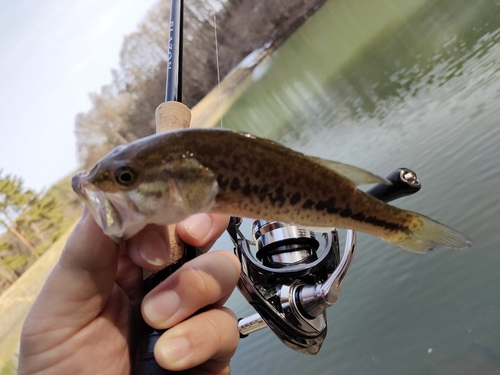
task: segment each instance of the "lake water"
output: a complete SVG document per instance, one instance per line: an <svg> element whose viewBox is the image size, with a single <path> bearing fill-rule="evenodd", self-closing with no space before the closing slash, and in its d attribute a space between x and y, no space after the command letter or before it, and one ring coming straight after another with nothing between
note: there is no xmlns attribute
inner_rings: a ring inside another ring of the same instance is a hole
<svg viewBox="0 0 500 375"><path fill-rule="evenodd" d="M330 0L282 47L253 72L251 86L224 116L224 126L244 130L273 139L302 152L355 165L383 176L403 165L416 171L423 186L419 193L393 204L425 214L466 234L475 241L474 248L462 251L442 250L423 255L408 253L367 235L358 234L358 250L339 300L328 312L328 334L320 353L313 357L299 354L286 347L267 329L242 340L232 363L234 374L500 374L500 5L497 1L421 0ZM241 318L254 312L236 292L228 304ZM227 248L231 246L227 238L218 244Z"/></svg>

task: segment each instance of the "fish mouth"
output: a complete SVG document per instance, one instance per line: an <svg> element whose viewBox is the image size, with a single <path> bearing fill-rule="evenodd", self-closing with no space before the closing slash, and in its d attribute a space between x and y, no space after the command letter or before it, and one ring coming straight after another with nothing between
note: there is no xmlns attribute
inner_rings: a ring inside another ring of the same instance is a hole
<svg viewBox="0 0 500 375"><path fill-rule="evenodd" d="M80 172L73 176L71 182L72 188L79 197L83 199L85 198L85 191L84 186L88 185L92 179L99 169L100 163L97 163L90 171L86 172L84 171Z"/></svg>
<svg viewBox="0 0 500 375"><path fill-rule="evenodd" d="M97 223L102 229L104 233L118 243L130 236L126 233L127 225L124 224L130 223L131 217L130 212L125 195L121 191L115 192L104 192L98 189L90 180L93 171L88 172L90 173L83 172L76 174L72 179L72 187L75 192L86 205L89 211Z"/></svg>
<svg viewBox="0 0 500 375"><path fill-rule="evenodd" d="M82 200L86 201L87 199L86 190L85 192L84 183L88 174L89 173L84 172L80 172L72 177L71 184L73 190Z"/></svg>

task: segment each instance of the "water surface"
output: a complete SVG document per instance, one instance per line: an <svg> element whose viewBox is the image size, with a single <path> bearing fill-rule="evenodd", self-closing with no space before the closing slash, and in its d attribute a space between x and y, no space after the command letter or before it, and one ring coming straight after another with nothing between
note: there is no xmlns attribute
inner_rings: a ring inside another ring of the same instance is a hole
<svg viewBox="0 0 500 375"><path fill-rule="evenodd" d="M242 341L233 362L234 374L500 374L500 187L500 7L496 1L363 1L331 0L254 74L252 86L233 106L224 118L224 125L272 138L302 152L353 164L383 176L403 165L416 171L424 188L417 194L394 203L401 207L423 213L470 236L475 242L473 249L464 251L441 250L425 255L407 253L371 236L360 234L357 254L338 303L329 310L328 336L320 353L314 357L298 354L287 348L270 332L260 332ZM228 303L240 317L253 313L240 296L234 295Z"/></svg>

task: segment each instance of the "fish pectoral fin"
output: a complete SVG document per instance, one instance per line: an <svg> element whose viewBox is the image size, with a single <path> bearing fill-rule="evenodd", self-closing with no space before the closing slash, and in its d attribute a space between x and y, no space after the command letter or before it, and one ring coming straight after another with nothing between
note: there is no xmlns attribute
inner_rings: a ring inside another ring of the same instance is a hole
<svg viewBox="0 0 500 375"><path fill-rule="evenodd" d="M214 173L203 165L197 160L193 158L188 158L169 162L166 166L169 174L172 179L172 183L177 195L177 200L189 214L201 212L207 212L215 203L215 197L218 193L219 187Z"/></svg>
<svg viewBox="0 0 500 375"><path fill-rule="evenodd" d="M391 183L385 179L372 173L360 168L350 165L334 161L324 159L316 157L309 156L311 159L325 167L330 169L352 181L356 185L362 185L366 184L379 183L387 185L391 185Z"/></svg>

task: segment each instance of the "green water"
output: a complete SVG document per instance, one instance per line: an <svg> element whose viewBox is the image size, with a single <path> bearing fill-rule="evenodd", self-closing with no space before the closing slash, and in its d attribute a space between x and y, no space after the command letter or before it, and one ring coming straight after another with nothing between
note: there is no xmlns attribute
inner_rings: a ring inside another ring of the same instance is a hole
<svg viewBox="0 0 500 375"><path fill-rule="evenodd" d="M264 64L254 72L252 85L224 117L224 126L241 129L272 138L302 152L353 164L381 175L403 166L415 169L423 186L422 191L395 204L427 215L467 234L475 241L474 249L463 251L442 250L424 255L409 254L368 235L359 234L358 250L339 301L328 312L328 336L320 353L314 357L298 354L287 348L269 331L261 331L241 341L233 363L234 374L500 374L500 122L500 4L495 1L453 1L331 0ZM241 318L253 312L236 293L228 303Z"/></svg>

